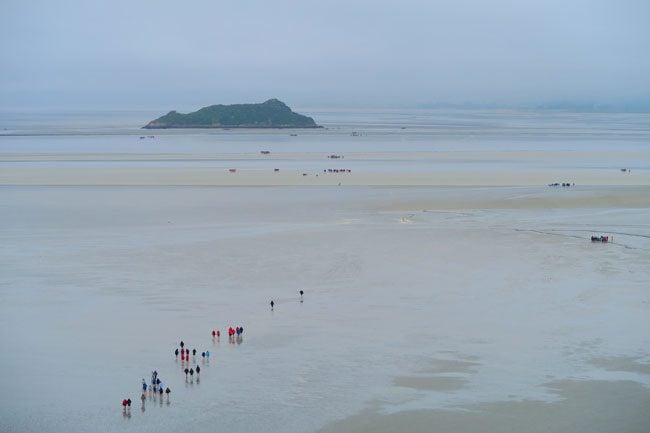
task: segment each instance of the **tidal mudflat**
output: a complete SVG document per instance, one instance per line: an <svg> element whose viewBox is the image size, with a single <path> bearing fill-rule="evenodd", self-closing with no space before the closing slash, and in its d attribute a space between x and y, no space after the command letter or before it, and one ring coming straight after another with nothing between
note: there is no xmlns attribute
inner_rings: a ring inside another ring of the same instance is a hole
<svg viewBox="0 0 650 433"><path fill-rule="evenodd" d="M2 389L0 396L0 430L10 432L130 431L317 432L446 431L645 432L650 424L647 408L650 401L650 183L647 179L649 161L638 135L596 142L597 152L582 159L562 158L584 145L567 134L551 152L543 151L539 137L514 138L505 131L476 154L481 138L445 137L419 125L415 134L382 120L353 138L349 124L333 124L305 140L313 145L307 152L288 134L171 134L148 142L125 130L118 134L21 136L0 137L0 318ZM213 353L199 380L187 383L173 352L181 338L190 346ZM156 369L172 391L170 403L139 399L140 381ZM359 152L335 163L352 167L351 174L321 181L330 152ZM210 331L242 324L246 330L240 345L211 339ZM418 158L426 144L452 156ZM287 181L263 184L279 163ZM614 241L606 244L589 242L591 234L610 234ZM576 187L547 187L546 181L576 181ZM222 159L238 141L243 157ZM128 395L135 404L125 416L120 403ZM512 159L539 173L540 183ZM259 157L260 148L270 149L275 160ZM521 154L508 154L507 146L517 146ZM231 177L228 166L244 167ZM619 171L622 165L634 167L631 173Z"/></svg>

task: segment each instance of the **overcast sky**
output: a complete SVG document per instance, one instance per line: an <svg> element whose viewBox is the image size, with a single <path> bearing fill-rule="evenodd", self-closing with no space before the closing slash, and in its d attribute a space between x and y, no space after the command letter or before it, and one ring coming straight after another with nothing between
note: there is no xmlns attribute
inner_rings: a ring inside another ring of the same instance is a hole
<svg viewBox="0 0 650 433"><path fill-rule="evenodd" d="M0 108L25 107L163 108L168 109L203 106L214 103L253 102L276 97L296 107L340 106L345 107L413 106L436 101L487 103L529 103L565 100L611 102L650 100L650 0L324 0L187 0L183 1L115 0L0 0Z"/></svg>

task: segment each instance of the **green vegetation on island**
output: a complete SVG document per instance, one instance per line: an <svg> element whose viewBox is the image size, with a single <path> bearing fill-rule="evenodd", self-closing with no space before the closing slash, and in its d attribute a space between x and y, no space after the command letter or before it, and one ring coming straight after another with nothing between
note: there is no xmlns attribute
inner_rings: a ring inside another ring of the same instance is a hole
<svg viewBox="0 0 650 433"><path fill-rule="evenodd" d="M184 114L172 111L165 115L148 123L144 128L149 129L182 128L315 128L319 127L312 118L294 112L284 103L276 99L271 99L259 104L214 105L202 108L192 113Z"/></svg>

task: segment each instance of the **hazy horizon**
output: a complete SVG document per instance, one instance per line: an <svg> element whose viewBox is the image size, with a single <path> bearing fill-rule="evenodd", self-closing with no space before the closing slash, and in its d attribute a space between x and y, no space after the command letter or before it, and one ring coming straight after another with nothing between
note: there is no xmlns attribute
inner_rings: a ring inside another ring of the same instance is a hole
<svg viewBox="0 0 650 433"><path fill-rule="evenodd" d="M585 107L594 106L650 108L650 28L646 25L650 4L642 1L576 1L569 4L557 0L520 3L502 0L487 3L476 0L450 1L409 1L398 4L384 1L330 2L326 4L295 3L284 0L271 3L254 0L238 2L195 1L183 4L147 0L134 4L121 0L97 4L68 0L52 3L36 0L27 4L12 0L3 2L0 18L0 48L4 54L0 71L0 109L39 108L149 109L182 110L220 103L260 102L275 97L294 107L337 107L394 108L451 105L513 107L555 106L559 103Z"/></svg>

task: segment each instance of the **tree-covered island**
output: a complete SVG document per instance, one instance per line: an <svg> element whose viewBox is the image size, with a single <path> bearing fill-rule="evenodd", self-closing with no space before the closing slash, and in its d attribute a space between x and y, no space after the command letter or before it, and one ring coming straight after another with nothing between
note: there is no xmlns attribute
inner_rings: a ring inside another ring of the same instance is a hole
<svg viewBox="0 0 650 433"><path fill-rule="evenodd" d="M184 128L319 128L313 118L293 112L287 105L276 99L270 99L262 103L254 104L215 105L202 108L192 113L184 114L172 111L165 115L148 123L144 128L149 129Z"/></svg>

